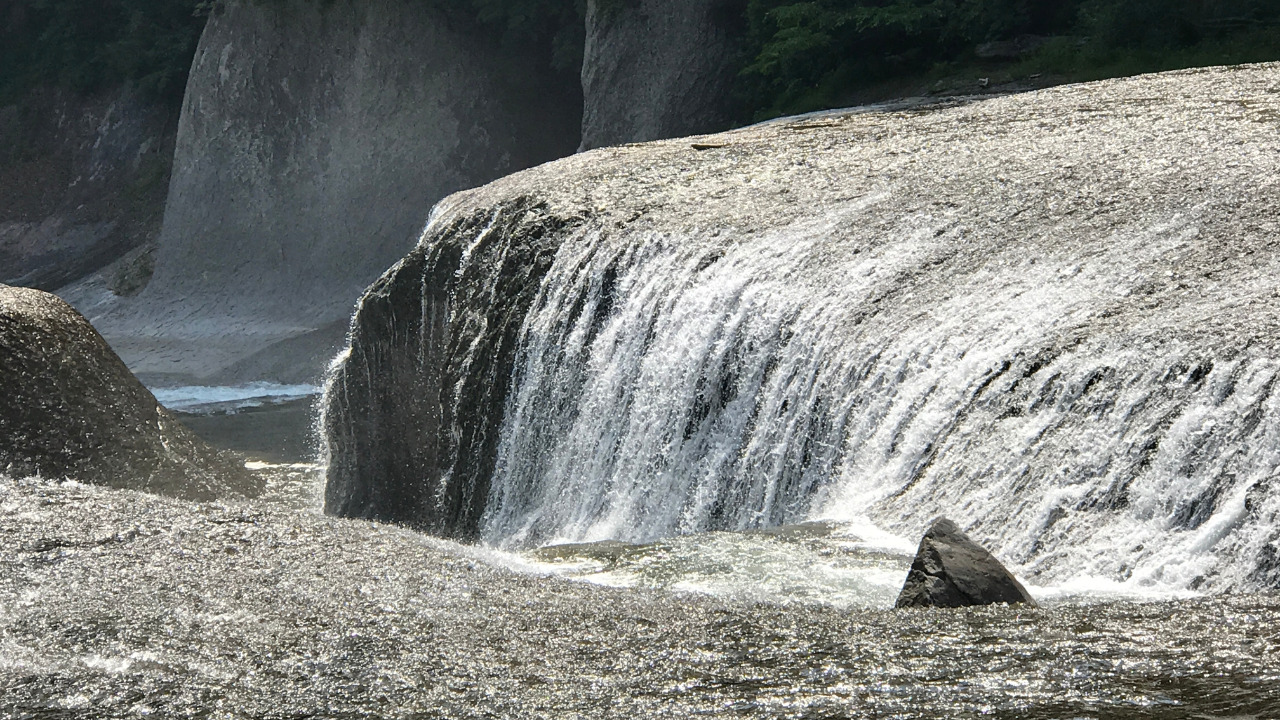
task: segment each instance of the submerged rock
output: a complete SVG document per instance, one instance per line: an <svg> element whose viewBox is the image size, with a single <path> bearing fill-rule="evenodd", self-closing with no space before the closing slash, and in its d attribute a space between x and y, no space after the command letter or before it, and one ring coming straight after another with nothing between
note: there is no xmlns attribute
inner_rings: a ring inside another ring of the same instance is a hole
<svg viewBox="0 0 1280 720"><path fill-rule="evenodd" d="M0 398L0 472L16 476L33 475L74 480L198 500L258 493L262 482L246 470L236 457L211 449L178 423L131 373L92 326L81 315L57 297L43 292L0 285Z"/></svg>
<svg viewBox="0 0 1280 720"><path fill-rule="evenodd" d="M937 607L952 608L1006 603L1036 605L1024 588L990 552L972 540L950 519L937 519L923 537L901 593L895 607Z"/></svg>

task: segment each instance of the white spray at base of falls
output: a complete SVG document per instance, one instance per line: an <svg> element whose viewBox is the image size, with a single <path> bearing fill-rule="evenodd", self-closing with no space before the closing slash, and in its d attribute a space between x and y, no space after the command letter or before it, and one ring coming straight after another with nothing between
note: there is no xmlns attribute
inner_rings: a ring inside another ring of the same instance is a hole
<svg viewBox="0 0 1280 720"><path fill-rule="evenodd" d="M893 197L875 194L828 211L823 220L760 233L703 232L690 236L585 230L564 241L525 324L482 536L490 543L511 547L611 539L638 542L705 530L743 530L818 519L845 523L864 518L909 536L940 512L957 518L1039 585L1090 577L1177 589L1245 585L1254 560L1274 533L1280 502L1270 488L1280 457L1280 402L1272 392L1280 364L1262 348L1215 348L1211 325L1275 289L1266 267L1228 291L1152 304L1144 299L1185 271L1179 260L1200 242L1197 207L1082 244L1059 247L1049 235L994 247L945 214L897 216L874 211ZM849 233L861 224L875 227L875 233Z"/></svg>

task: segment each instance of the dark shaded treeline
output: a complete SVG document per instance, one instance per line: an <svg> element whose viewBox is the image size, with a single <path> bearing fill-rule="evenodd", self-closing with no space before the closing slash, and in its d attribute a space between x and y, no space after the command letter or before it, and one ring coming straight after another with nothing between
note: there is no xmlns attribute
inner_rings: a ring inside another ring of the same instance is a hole
<svg viewBox="0 0 1280 720"><path fill-rule="evenodd" d="M864 87L909 78L934 78L974 71L984 75L999 67L1014 77L1051 73L1068 80L1086 80L1187 67L1280 59L1280 0L808 0L750 0L747 13L750 25L747 57L741 77L743 94L758 117L848 104L851 94ZM980 45L1014 40L1024 41L1001 48Z"/></svg>
<svg viewBox="0 0 1280 720"><path fill-rule="evenodd" d="M218 0L0 0L0 101L12 99L37 86L57 86L82 93L123 82L134 82L143 92L169 100L180 101L195 50L207 17ZM576 72L582 57L584 0L424 0L478 20L510 42L525 44L537 51L548 53L556 68Z"/></svg>
<svg viewBox="0 0 1280 720"><path fill-rule="evenodd" d="M964 71L981 62L975 51L979 44L1035 36L1033 49L999 59L1024 75L1047 71L1081 79L1185 66L1280 58L1280 0L807 0L724 0L722 16L742 38L737 101L743 120L842 104L863 88L897 80ZM213 0L0 0L0 98L13 97L37 85L57 85L82 92L128 80L147 92L179 100L198 38ZM478 21L508 42L523 44L564 73L576 73L582 59L586 0L425 0ZM606 9L636 0L597 0Z"/></svg>
<svg viewBox="0 0 1280 720"><path fill-rule="evenodd" d="M0 100L12 99L35 86L56 86L85 93L107 86L131 80L147 93L180 101L187 73L210 5L202 0L0 0Z"/></svg>

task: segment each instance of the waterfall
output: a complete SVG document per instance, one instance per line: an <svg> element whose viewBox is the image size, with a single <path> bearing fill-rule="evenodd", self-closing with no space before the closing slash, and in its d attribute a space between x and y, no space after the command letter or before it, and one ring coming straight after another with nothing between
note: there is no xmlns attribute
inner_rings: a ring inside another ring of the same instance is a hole
<svg viewBox="0 0 1280 720"><path fill-rule="evenodd" d="M328 509L511 548L603 540L641 542L693 532L754 529L819 520L915 536L937 514L948 514L1035 584L1089 577L1150 587L1215 590L1280 586L1280 399L1274 391L1280 372L1274 161L1276 141L1263 111L1277 104L1270 65L1209 75L1170 75L1050 91L917 115L862 115L789 121L732 133L692 148L678 141L582 154L454 197L437 211L418 248L367 293L353 326L352 351L330 388ZM1233 106L1215 93L1249 98Z"/></svg>
<svg viewBox="0 0 1280 720"><path fill-rule="evenodd" d="M597 231L576 234L562 245L523 326L482 537L500 546L615 539L642 541L691 531L756 528L815 519L847 520L870 513L894 525L946 511L976 523L1033 572L1049 573L1062 562L1109 578L1176 571L1166 582L1199 586L1216 559L1262 543L1269 532L1238 532L1244 524L1274 526L1276 499L1258 507L1280 461L1280 399L1272 395L1280 363L1263 352L1219 350L1186 340L1189 309L1207 322L1252 294L1271 295L1268 280L1188 307L1151 307L1135 327L1121 316L1200 236L1194 213L1172 215L1130 238L1108 238L1089 253L1046 255L1015 244L978 257L967 251L966 231L943 216L901 217L874 242L850 245L840 227L873 221L885 197L870 197L813 222L753 235L708 231L691 237L654 233L618 242Z"/></svg>

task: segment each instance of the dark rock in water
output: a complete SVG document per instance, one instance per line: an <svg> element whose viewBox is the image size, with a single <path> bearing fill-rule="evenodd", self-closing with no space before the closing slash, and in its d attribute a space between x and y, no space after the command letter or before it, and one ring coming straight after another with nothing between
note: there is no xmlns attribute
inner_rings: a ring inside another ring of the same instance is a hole
<svg viewBox="0 0 1280 720"><path fill-rule="evenodd" d="M953 522L944 517L934 522L923 538L895 607L964 607L1006 603L1035 605L1034 601L1022 586L992 554L971 539Z"/></svg>
<svg viewBox="0 0 1280 720"><path fill-rule="evenodd" d="M207 500L223 496L254 494L261 490L261 481L245 469L235 456L212 450L183 427L128 370L95 329L77 312L56 297L36 290L0 286L0 398L0 471L10 475L38 475L146 491L195 500Z"/></svg>
<svg viewBox="0 0 1280 720"><path fill-rule="evenodd" d="M352 328L352 349L327 388L324 426L329 452L325 510L331 514L407 524L440 535L473 539L484 511L521 323L554 256L558 238L576 222L520 200L440 228L441 242L419 247L366 292ZM459 332L449 323L473 325L479 336ZM477 283L478 278L493 272L493 283Z"/></svg>
<svg viewBox="0 0 1280 720"><path fill-rule="evenodd" d="M740 0L645 0L626 4L602 0L588 2L586 47L582 73L583 100L582 149L591 149L617 144L670 138L725 129L731 119L730 93L735 74L735 62L744 28L740 27L743 14Z"/></svg>

